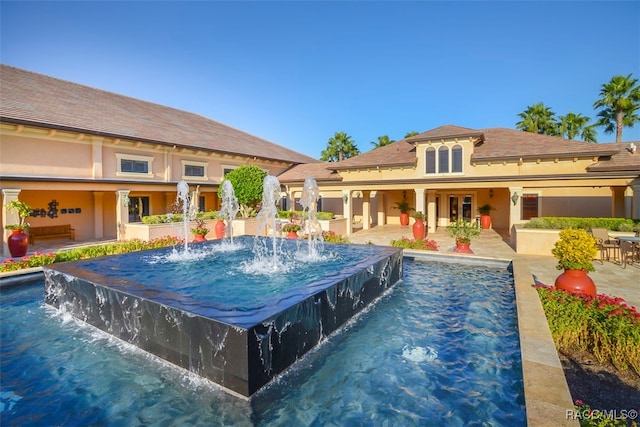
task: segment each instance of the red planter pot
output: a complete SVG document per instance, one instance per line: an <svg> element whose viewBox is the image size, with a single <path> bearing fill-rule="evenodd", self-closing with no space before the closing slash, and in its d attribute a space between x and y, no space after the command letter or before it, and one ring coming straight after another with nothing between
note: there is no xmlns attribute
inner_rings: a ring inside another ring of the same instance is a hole
<svg viewBox="0 0 640 427"><path fill-rule="evenodd" d="M298 236L297 232L293 231L289 231L286 236L289 239L297 239L298 237Z"/></svg>
<svg viewBox="0 0 640 427"><path fill-rule="evenodd" d="M400 216L400 222L401 226L407 226L409 223L409 214L407 213L401 213Z"/></svg>
<svg viewBox="0 0 640 427"><path fill-rule="evenodd" d="M425 226L424 221L420 219L416 219L415 223L413 225L413 233L414 239L424 239L425 237Z"/></svg>
<svg viewBox="0 0 640 427"><path fill-rule="evenodd" d="M193 242L202 242L206 241L205 235L200 234L196 234L195 233Z"/></svg>
<svg viewBox="0 0 640 427"><path fill-rule="evenodd" d="M482 214L480 217L480 224L482 229L490 229L491 227L491 216L487 214Z"/></svg>
<svg viewBox="0 0 640 427"><path fill-rule="evenodd" d="M555 288L559 290L563 290L578 295L585 295L595 297L596 295L596 286L592 279L588 275L586 270L566 270L561 275L556 278L555 283Z"/></svg>
<svg viewBox="0 0 640 427"><path fill-rule="evenodd" d="M456 242L456 247L454 250L455 253L471 254L475 254L474 253L470 248L470 243Z"/></svg>
<svg viewBox="0 0 640 427"><path fill-rule="evenodd" d="M23 257L26 255L28 248L28 235L21 230L13 230L7 241L10 253L13 258Z"/></svg>
<svg viewBox="0 0 640 427"><path fill-rule="evenodd" d="M221 239L224 237L225 231L225 226L224 221L220 220L218 220L215 225L214 229L215 235L217 239Z"/></svg>

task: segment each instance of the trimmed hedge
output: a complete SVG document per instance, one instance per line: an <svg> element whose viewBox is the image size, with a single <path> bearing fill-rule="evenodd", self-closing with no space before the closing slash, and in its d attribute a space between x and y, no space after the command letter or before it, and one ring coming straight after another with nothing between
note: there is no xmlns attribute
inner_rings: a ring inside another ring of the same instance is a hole
<svg viewBox="0 0 640 427"><path fill-rule="evenodd" d="M612 231L630 232L640 230L640 220L627 219L623 218L592 218L570 217L542 217L538 218L534 218L524 225L524 228L541 229L565 229L569 228L589 230L593 228L606 228Z"/></svg>
<svg viewBox="0 0 640 427"><path fill-rule="evenodd" d="M151 215L142 217L142 222L145 224L159 224L175 222L182 222L184 217L183 213L178 213L176 214L167 214ZM211 219L218 219L218 212L214 211L210 211L208 212L200 212L197 214L195 219L200 219L204 220Z"/></svg>

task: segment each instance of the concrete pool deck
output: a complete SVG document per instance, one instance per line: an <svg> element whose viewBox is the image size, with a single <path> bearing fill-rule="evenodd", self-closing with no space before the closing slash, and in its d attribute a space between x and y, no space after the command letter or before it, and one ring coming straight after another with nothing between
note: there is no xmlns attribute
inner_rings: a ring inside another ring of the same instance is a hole
<svg viewBox="0 0 640 427"><path fill-rule="evenodd" d="M421 257L459 257L467 260L513 262L513 266L520 338L527 419L527 426L579 426L578 421L571 418L573 403L560 361L553 342L540 300L533 285L537 282L552 285L559 272L555 267L556 259L551 256L518 255L506 242L501 234L493 230L483 230L482 235L473 241L471 247L476 254L472 256L451 253L455 241L443 229L427 236L437 242L440 250L436 252L422 251L406 251L407 255L415 255ZM596 271L590 274L596 284L598 293L624 298L630 306L640 307L640 264L630 265L624 269L618 264L606 262L594 262ZM411 228L397 225L387 225L360 231L349 235L351 243L385 245L402 237L412 238ZM34 245L28 253L55 251L64 248L107 242L63 242L57 241ZM0 274L0 278L11 273Z"/></svg>

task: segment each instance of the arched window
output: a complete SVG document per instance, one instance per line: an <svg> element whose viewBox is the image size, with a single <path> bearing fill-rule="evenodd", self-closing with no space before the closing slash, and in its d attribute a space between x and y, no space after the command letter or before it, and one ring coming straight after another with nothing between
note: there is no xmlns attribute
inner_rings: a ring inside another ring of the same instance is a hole
<svg viewBox="0 0 640 427"><path fill-rule="evenodd" d="M425 156L426 166L426 173L428 174L432 174L436 173L436 152L434 148L430 147L426 150Z"/></svg>
<svg viewBox="0 0 640 427"><path fill-rule="evenodd" d="M462 146L458 145L456 145L452 147L452 172L462 172L463 164L463 153Z"/></svg>
<svg viewBox="0 0 640 427"><path fill-rule="evenodd" d="M449 148L445 146L441 146L438 150L438 169L439 173L449 173Z"/></svg>

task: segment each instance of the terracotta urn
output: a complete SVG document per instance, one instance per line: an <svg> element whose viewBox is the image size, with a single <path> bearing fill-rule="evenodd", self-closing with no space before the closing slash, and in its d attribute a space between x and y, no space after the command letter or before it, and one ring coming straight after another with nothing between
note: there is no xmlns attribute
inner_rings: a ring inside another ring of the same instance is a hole
<svg viewBox="0 0 640 427"><path fill-rule="evenodd" d="M592 279L588 276L588 272L585 270L566 270L555 279L555 289L562 290L578 295L584 295L594 297L596 296L596 286Z"/></svg>
<svg viewBox="0 0 640 427"><path fill-rule="evenodd" d="M423 220L421 219L416 219L414 224L413 225L413 233L414 239L424 239L425 237L425 225Z"/></svg>
<svg viewBox="0 0 640 427"><path fill-rule="evenodd" d="M225 231L225 225L223 220L217 220L215 225L214 228L215 235L217 239L221 239L224 237Z"/></svg>
<svg viewBox="0 0 640 427"><path fill-rule="evenodd" d="M464 242L456 241L456 247L454 250L455 253L470 254L474 254L474 253L470 248L470 242Z"/></svg>
<svg viewBox="0 0 640 427"><path fill-rule="evenodd" d="M26 255L28 248L28 237L26 233L22 230L12 230L12 232L9 236L7 242L10 253L13 258L23 257Z"/></svg>

